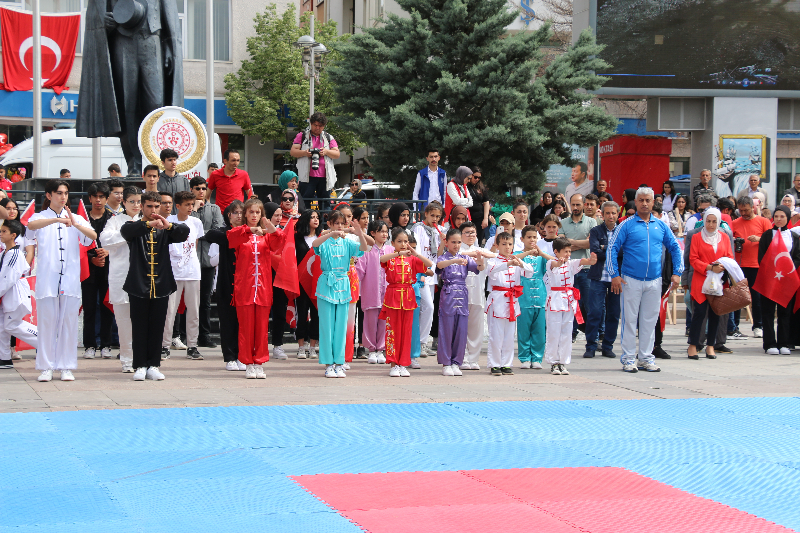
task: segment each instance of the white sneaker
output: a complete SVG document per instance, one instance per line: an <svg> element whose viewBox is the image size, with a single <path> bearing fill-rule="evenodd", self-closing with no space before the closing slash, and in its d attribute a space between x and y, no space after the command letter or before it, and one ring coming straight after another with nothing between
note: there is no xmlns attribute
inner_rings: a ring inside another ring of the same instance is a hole
<svg viewBox="0 0 800 533"><path fill-rule="evenodd" d="M442 375L445 376L454 376L453 368L451 366L447 365L442 365Z"/></svg>
<svg viewBox="0 0 800 533"><path fill-rule="evenodd" d="M452 366L451 364L451 369L454 376L462 376L463 374L461 370L457 364L453 364Z"/></svg>
<svg viewBox="0 0 800 533"><path fill-rule="evenodd" d="M319 350L318 346L314 346L316 347L311 348L309 352L310 358L313 359L318 359L319 357Z"/></svg>
<svg viewBox="0 0 800 533"><path fill-rule="evenodd" d="M479 363L476 362L471 364L471 370L480 370L480 366Z"/></svg>
<svg viewBox="0 0 800 533"><path fill-rule="evenodd" d="M378 360L378 352L370 352L367 359L367 363L370 364L377 364Z"/></svg>
<svg viewBox="0 0 800 533"><path fill-rule="evenodd" d="M135 381L144 381L146 377L147 368L145 367L139 367L141 368L137 368L134 374L133 379Z"/></svg>
<svg viewBox="0 0 800 533"><path fill-rule="evenodd" d="M325 372L325 377L328 378L336 378L338 377L336 373L334 365L328 365Z"/></svg>
<svg viewBox="0 0 800 533"><path fill-rule="evenodd" d="M266 375L262 365L255 364L257 365L254 365L256 379L266 379Z"/></svg>
<svg viewBox="0 0 800 533"><path fill-rule="evenodd" d="M237 360L235 362L237 366L239 371L246 371L247 367L248 366L244 364Z"/></svg>
<svg viewBox="0 0 800 533"><path fill-rule="evenodd" d="M187 346L183 343L179 337L175 338L173 338L171 344L172 348L180 350L186 350Z"/></svg>
<svg viewBox="0 0 800 533"><path fill-rule="evenodd" d="M660 372L660 367L659 367L653 363L643 363L640 361L637 365L637 369L642 371L653 372Z"/></svg>
<svg viewBox="0 0 800 533"><path fill-rule="evenodd" d="M21 360L22 358L22 357L18 352L17 354L16 350L12 348L11 352L12 356L11 359L14 360Z"/></svg>
<svg viewBox="0 0 800 533"><path fill-rule="evenodd" d="M579 342L584 341L586 340L585 333L579 330L576 335L576 343Z"/></svg>
<svg viewBox="0 0 800 533"><path fill-rule="evenodd" d="M392 377L401 377L401 371L399 366L394 366L390 368L389 376Z"/></svg>
<svg viewBox="0 0 800 533"><path fill-rule="evenodd" d="M386 359L385 354L384 352L378 352L378 361L377 359L378 364L384 364L386 363Z"/></svg>
<svg viewBox="0 0 800 533"><path fill-rule="evenodd" d="M230 361L226 363L226 370L231 371L239 371L238 366L235 361Z"/></svg>
<svg viewBox="0 0 800 533"><path fill-rule="evenodd" d="M248 379L256 379L256 372L255 365L251 364L247 364L246 367L245 378Z"/></svg>
<svg viewBox="0 0 800 533"><path fill-rule="evenodd" d="M420 357L424 358L430 356L429 352L428 347L426 343L421 343L420 352Z"/></svg>
<svg viewBox="0 0 800 533"><path fill-rule="evenodd" d="M51 381L53 374L53 370L43 370L38 378L39 383L40 382L47 382Z"/></svg>
<svg viewBox="0 0 800 533"><path fill-rule="evenodd" d="M531 368L534 369L541 369L543 368L541 363L537 362L533 362L532 364L531 362Z"/></svg>
<svg viewBox="0 0 800 533"><path fill-rule="evenodd" d="M568 375L570 374L566 367L566 365L560 364L559 363L559 368L561 375Z"/></svg>
<svg viewBox="0 0 800 533"><path fill-rule="evenodd" d="M346 376L345 369L344 371L343 365L335 365L334 368L335 373L337 378L345 378Z"/></svg>
<svg viewBox="0 0 800 533"><path fill-rule="evenodd" d="M158 367L149 367L146 372L146 378L152 380L164 380L165 376L160 371Z"/></svg>
<svg viewBox="0 0 800 533"><path fill-rule="evenodd" d="M350 366L349 363L345 362L341 367L344 369L342 370L348 371L350 370Z"/></svg>
<svg viewBox="0 0 800 533"><path fill-rule="evenodd" d="M124 364L122 367L122 373L132 373L134 372L133 368L131 364Z"/></svg>
<svg viewBox="0 0 800 533"><path fill-rule="evenodd" d="M407 368L403 366L400 366L400 376L403 377L410 377L411 375Z"/></svg>
<svg viewBox="0 0 800 533"><path fill-rule="evenodd" d="M94 359L96 351L95 348L87 348L84 353L83 358L86 359Z"/></svg>
<svg viewBox="0 0 800 533"><path fill-rule="evenodd" d="M274 346L273 350L273 354L274 358L281 360L287 360L288 356L283 349L282 346Z"/></svg>
<svg viewBox="0 0 800 533"><path fill-rule="evenodd" d="M523 369L530 369L531 367L531 362L529 361L523 361L525 362L521 362L520 368Z"/></svg>
<svg viewBox="0 0 800 533"><path fill-rule="evenodd" d="M763 338L763 332L762 328L754 328L753 331L753 336L756 338Z"/></svg>
<svg viewBox="0 0 800 533"><path fill-rule="evenodd" d="M101 349L101 357L104 359L110 359L111 357L111 350L109 347L105 347Z"/></svg>
<svg viewBox="0 0 800 533"><path fill-rule="evenodd" d="M554 375L561 375L561 372L558 364L552 364L551 367L551 374Z"/></svg>
<svg viewBox="0 0 800 533"><path fill-rule="evenodd" d="M61 375L60 377L61 381L74 381L75 379L70 369L63 369L65 370L61 370Z"/></svg>
<svg viewBox="0 0 800 533"><path fill-rule="evenodd" d="M413 358L411 361L411 365L410 365L412 369L421 369L421 366L417 358Z"/></svg>
<svg viewBox="0 0 800 533"><path fill-rule="evenodd" d="M791 353L790 349L786 347L783 347L779 349L781 355L790 355Z"/></svg>
<svg viewBox="0 0 800 533"><path fill-rule="evenodd" d="M779 355L780 353L779 349L774 347L773 348L769 348L766 352L767 355Z"/></svg>
<svg viewBox="0 0 800 533"><path fill-rule="evenodd" d="M303 345L298 347L297 358L298 359L307 359L308 357L308 351L307 346Z"/></svg>

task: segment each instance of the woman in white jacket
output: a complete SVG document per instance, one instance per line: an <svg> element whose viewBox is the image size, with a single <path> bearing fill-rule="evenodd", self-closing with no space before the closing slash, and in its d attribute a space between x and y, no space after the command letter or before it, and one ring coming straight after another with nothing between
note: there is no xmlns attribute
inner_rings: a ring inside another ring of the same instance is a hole
<svg viewBox="0 0 800 533"><path fill-rule="evenodd" d="M123 205L126 213L114 216L107 223L100 237L103 246L109 253L109 302L113 307L119 334L120 348L120 359L123 373L132 373L133 352L132 347L132 326L130 316L130 304L128 295L122 288L127 276L129 267L129 249L127 241L122 237L120 230L126 222L140 219L142 190L137 187L131 186L125 188L123 192Z"/></svg>
<svg viewBox="0 0 800 533"><path fill-rule="evenodd" d="M473 200L471 195L467 186L467 181L473 174L472 170L465 166L460 166L456 171L455 177L446 185L445 212L442 220L449 220L450 212L454 206L460 206L468 209L473 206Z"/></svg>

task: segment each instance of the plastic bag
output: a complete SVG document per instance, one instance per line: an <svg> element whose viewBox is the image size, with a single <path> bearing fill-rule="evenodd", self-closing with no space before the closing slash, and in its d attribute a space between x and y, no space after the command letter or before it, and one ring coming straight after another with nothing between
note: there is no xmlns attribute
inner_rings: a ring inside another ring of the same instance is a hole
<svg viewBox="0 0 800 533"><path fill-rule="evenodd" d="M723 292L722 273L715 273L711 271L708 271L707 275L702 287L702 293L707 295L718 296L722 296Z"/></svg>

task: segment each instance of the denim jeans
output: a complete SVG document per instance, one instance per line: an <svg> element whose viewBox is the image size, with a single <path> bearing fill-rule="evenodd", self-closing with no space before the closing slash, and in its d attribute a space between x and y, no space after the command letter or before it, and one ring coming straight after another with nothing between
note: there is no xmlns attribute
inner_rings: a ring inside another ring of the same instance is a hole
<svg viewBox="0 0 800 533"><path fill-rule="evenodd" d="M589 289L582 298L586 309L586 351L593 352L597 349L600 325L605 323L605 330L602 351L611 351L617 335L620 315L620 295L611 292L611 283L597 280L589 280Z"/></svg>
<svg viewBox="0 0 800 533"><path fill-rule="evenodd" d="M588 277L588 270L583 270L575 274L574 279L574 287L578 289L581 295L581 299L579 302L579 306L585 319L587 313L583 295L589 293L590 290L589 285L590 281ZM578 330L585 331L585 323L580 326L577 322L577 318L573 322L573 340Z"/></svg>

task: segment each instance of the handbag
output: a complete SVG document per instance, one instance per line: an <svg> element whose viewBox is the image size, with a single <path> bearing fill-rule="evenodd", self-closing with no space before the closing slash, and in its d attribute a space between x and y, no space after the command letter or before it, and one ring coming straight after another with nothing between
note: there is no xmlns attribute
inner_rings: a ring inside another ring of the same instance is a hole
<svg viewBox="0 0 800 533"><path fill-rule="evenodd" d="M723 294L719 296L708 295L707 298L711 307L715 314L722 315L742 309L753 303L747 280L743 279L722 290Z"/></svg>

